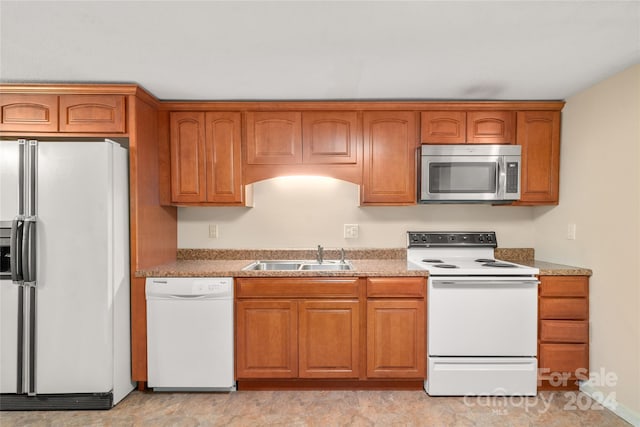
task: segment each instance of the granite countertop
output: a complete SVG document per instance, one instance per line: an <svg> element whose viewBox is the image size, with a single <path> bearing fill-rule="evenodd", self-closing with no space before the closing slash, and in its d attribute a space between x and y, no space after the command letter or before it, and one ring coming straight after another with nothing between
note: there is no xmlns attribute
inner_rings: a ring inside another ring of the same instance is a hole
<svg viewBox="0 0 640 427"><path fill-rule="evenodd" d="M257 260L294 259L315 259L316 254L314 250L283 249L245 250L235 250L179 249L176 261L136 271L136 277L337 277L372 276L428 276L425 270L407 270L406 249L346 249L346 259L352 263L354 270L346 271L245 271L241 269ZM499 248L494 252L497 259L514 262L540 269L540 275L589 275L593 272L589 269L535 260L533 249L523 248ZM340 252L336 249L326 249L324 259L340 259Z"/></svg>

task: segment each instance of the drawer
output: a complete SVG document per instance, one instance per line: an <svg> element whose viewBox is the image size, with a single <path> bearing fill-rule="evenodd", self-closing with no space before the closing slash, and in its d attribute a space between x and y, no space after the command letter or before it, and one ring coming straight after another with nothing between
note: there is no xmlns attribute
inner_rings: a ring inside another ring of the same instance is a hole
<svg viewBox="0 0 640 427"><path fill-rule="evenodd" d="M407 298L424 298L426 294L426 280L422 277L417 277L407 278L403 277L399 278L386 277L384 278L367 278L367 297Z"/></svg>
<svg viewBox="0 0 640 427"><path fill-rule="evenodd" d="M540 319L561 319L584 320L588 320L588 300L585 298L540 298L539 301L540 304L539 309Z"/></svg>
<svg viewBox="0 0 640 427"><path fill-rule="evenodd" d="M589 364L588 344L549 344L541 343L539 347L539 366L541 370L541 376L547 378L557 373L570 373L574 378L577 372L580 377L586 377L578 379L586 379L588 376L587 372Z"/></svg>
<svg viewBox="0 0 640 427"><path fill-rule="evenodd" d="M289 297L293 298L304 297L312 298L317 297L356 298L359 296L359 278L289 278L240 278L236 279L236 298L276 298Z"/></svg>
<svg viewBox="0 0 640 427"><path fill-rule="evenodd" d="M588 276L541 276L540 291L540 296L555 296L578 297L588 297Z"/></svg>
<svg viewBox="0 0 640 427"><path fill-rule="evenodd" d="M541 341L546 342L571 343L587 343L589 336L589 327L587 321L555 320L541 320L539 335Z"/></svg>

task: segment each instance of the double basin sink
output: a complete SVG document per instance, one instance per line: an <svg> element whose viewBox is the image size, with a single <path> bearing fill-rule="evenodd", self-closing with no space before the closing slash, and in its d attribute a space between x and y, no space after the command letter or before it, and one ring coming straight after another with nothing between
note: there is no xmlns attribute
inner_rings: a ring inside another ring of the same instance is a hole
<svg viewBox="0 0 640 427"><path fill-rule="evenodd" d="M353 270L352 264L348 261L332 260L328 260L321 262L313 260L267 260L263 261L257 261L250 264L243 268L242 270L261 271L348 271Z"/></svg>

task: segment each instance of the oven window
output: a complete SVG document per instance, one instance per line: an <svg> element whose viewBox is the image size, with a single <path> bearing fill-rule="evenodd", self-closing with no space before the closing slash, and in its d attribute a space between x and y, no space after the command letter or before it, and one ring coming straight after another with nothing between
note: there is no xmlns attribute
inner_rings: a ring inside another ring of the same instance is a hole
<svg viewBox="0 0 640 427"><path fill-rule="evenodd" d="M433 162L429 164L429 193L497 193L497 162L445 162L441 163Z"/></svg>

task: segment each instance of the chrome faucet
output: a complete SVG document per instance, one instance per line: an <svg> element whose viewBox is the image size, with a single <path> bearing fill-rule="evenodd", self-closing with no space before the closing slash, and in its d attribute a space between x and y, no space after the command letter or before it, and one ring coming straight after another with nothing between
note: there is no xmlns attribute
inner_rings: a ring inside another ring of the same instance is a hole
<svg viewBox="0 0 640 427"><path fill-rule="evenodd" d="M340 262L341 264L345 264L346 262L345 256L345 252L344 248L341 248L340 252L341 254Z"/></svg>
<svg viewBox="0 0 640 427"><path fill-rule="evenodd" d="M318 245L317 250L317 260L319 264L322 264L323 262L323 247L320 245Z"/></svg>

